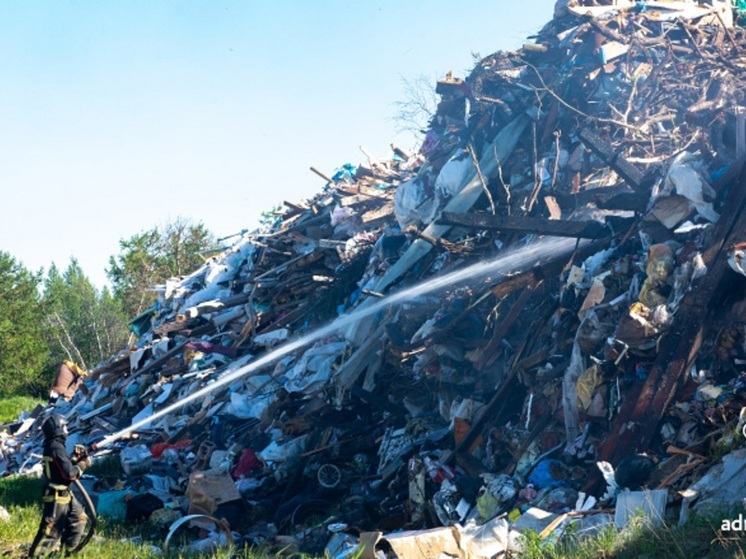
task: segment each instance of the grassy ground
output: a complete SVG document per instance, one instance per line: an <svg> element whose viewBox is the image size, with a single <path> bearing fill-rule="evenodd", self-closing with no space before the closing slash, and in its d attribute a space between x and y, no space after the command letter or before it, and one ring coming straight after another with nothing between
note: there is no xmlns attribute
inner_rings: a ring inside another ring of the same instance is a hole
<svg viewBox="0 0 746 559"><path fill-rule="evenodd" d="M0 520L0 557L20 558L24 556L38 529L41 516L42 480L30 477L11 476L0 479L0 503L10 514L10 521ZM124 527L107 523L105 519L100 519L95 537L77 557L84 559L120 559L136 557L140 559L163 558L161 547L167 532L146 524ZM22 411L31 411L39 404L46 403L33 398L19 396L0 399L0 423L14 422ZM204 556L213 559L269 559L278 555L247 549L230 552L225 551ZM91 467L90 472L113 483L118 475L118 459L114 467L109 461L105 460ZM305 557L295 553L294 558Z"/></svg>
<svg viewBox="0 0 746 559"><path fill-rule="evenodd" d="M729 538L720 531L720 517L708 519L697 518L683 527L662 526L652 531L639 519L623 532L608 528L593 538L581 539L571 533L558 542L552 543L542 542L534 534L524 538L525 552L521 559L649 559L665 558L688 559L718 559L725 558L746 559L746 541L741 533ZM41 480L18 476L0 479L0 501L9 511L12 517L9 522L0 521L0 556L21 558L37 531L40 513ZM126 527L108 524L102 520L96 537L77 557L95 559L118 559L134 557L145 559L163 557L160 549L166 535L149 524ZM233 553L221 552L205 556L216 559L268 559L282 555L245 549ZM291 556L295 559L306 557L296 554Z"/></svg>
<svg viewBox="0 0 746 559"><path fill-rule="evenodd" d="M8 423L16 420L22 411L31 411L39 404L44 405L46 402L29 397L23 396L14 396L0 399L0 423Z"/></svg>
<svg viewBox="0 0 746 559"><path fill-rule="evenodd" d="M717 515L710 518L694 518L682 527L666 524L653 529L644 523L642 517L635 519L622 532L609 527L593 538L579 539L571 533L558 542L552 543L541 542L535 534L530 535L524 539L525 552L521 559L655 559L659 558L692 559L746 559L746 540L743 533L728 535L720 531L722 517Z"/></svg>
<svg viewBox="0 0 746 559"><path fill-rule="evenodd" d="M0 479L0 502L8 511L11 517L10 521L0 521L0 556L15 558L23 557L35 535L40 522L42 483L40 479L30 477L13 476ZM108 523L103 519L99 519L99 524L96 534L92 540L77 557L84 559L121 559L128 558L149 559L162 558L163 554L161 549L166 533L148 524L142 524L125 527ZM248 549L243 549L232 552L222 551L202 556L214 559L269 559L279 555ZM295 554L293 558L298 559L305 556ZM172 557L181 557L174 553Z"/></svg>

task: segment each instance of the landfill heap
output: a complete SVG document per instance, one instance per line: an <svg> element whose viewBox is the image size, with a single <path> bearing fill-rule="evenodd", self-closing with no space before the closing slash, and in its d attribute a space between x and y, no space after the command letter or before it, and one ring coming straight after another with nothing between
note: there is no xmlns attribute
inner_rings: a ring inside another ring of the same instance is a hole
<svg viewBox="0 0 746 559"><path fill-rule="evenodd" d="M688 508L696 496L701 511L717 498L736 503L744 496L744 450L727 451L742 440L746 358L746 277L741 262L746 239L746 187L741 176L746 144L746 35L729 3L619 2L610 7L558 1L553 18L522 50L489 55L463 80L449 74L436 85L441 99L419 152L341 166L315 199L289 203L273 225L249 233L187 277L170 279L159 288L158 304L132 322L139 340L94 370L84 392L57 408L71 423L69 445L91 443L138 424L98 453L118 457L123 469L116 487L99 478L93 486L102 514L137 516L165 524L195 512L226 519L235 541L346 556L364 542L364 557L489 557L520 545L515 535L528 528L547 534L575 523L590 531L611 522L621 526L641 502L653 519ZM49 410L38 410L3 433L0 471L38 470L41 420ZM429 290L430 279L518 254L515 265ZM306 336L309 342L271 359L272 352ZM317 328L348 316L355 318L316 337ZM423 286L390 306L383 301L418 284ZM183 405L177 403L213 383L220 386ZM173 404L175 409L150 422L144 420ZM210 546L220 539L214 534L200 541Z"/></svg>

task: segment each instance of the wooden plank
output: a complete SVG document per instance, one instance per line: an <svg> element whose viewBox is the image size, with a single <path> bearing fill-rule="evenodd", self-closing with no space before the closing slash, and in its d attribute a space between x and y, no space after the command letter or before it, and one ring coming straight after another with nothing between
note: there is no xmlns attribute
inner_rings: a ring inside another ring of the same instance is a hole
<svg viewBox="0 0 746 559"><path fill-rule="evenodd" d="M361 219L367 230L369 230L381 224L391 216L394 212L394 205L393 201L387 201L386 203L375 209L366 212L362 214Z"/></svg>
<svg viewBox="0 0 746 559"><path fill-rule="evenodd" d="M368 203L370 203L372 199L370 196L363 194L358 194L354 195L339 198L339 205L343 207L347 207Z"/></svg>
<svg viewBox="0 0 746 559"><path fill-rule="evenodd" d="M443 212L437 223L442 224L463 226L471 228L495 230L563 237L598 239L610 235L609 229L597 221L583 221L549 220L543 218L502 216L484 214Z"/></svg>
<svg viewBox="0 0 746 559"><path fill-rule="evenodd" d="M385 322L383 322L354 353L343 363L335 374L336 382L349 389L357 380L368 365L373 362L375 353L381 346L384 333Z"/></svg>
<svg viewBox="0 0 746 559"><path fill-rule="evenodd" d="M319 251L314 251L301 258L297 263L296 268L303 268L307 267L316 262L324 258L323 252Z"/></svg>
<svg viewBox="0 0 746 559"><path fill-rule="evenodd" d="M153 361L133 373L133 377L141 375L158 368L165 364L168 360L182 352L188 341L185 341L175 347L169 351L160 358Z"/></svg>
<svg viewBox="0 0 746 559"><path fill-rule="evenodd" d="M643 210L649 199L649 193L647 196L637 193L621 182L620 184L604 187L581 190L575 193L553 193L555 200L563 210L571 211L585 207L589 204L594 204L598 205L616 197L622 195L632 195L644 200ZM636 200L635 206L639 205Z"/></svg>
<svg viewBox="0 0 746 559"><path fill-rule="evenodd" d="M187 329L191 326L202 323L197 320L196 316L191 318L187 318L180 314L175 320L161 324L153 329L153 331L156 335L163 336L171 332L179 332Z"/></svg>
<svg viewBox="0 0 746 559"><path fill-rule="evenodd" d="M544 201L550 215L549 218L551 220L557 220L561 219L562 215L561 209L559 204L554 196L544 196Z"/></svg>
<svg viewBox="0 0 746 559"><path fill-rule="evenodd" d="M362 185L348 186L341 185L336 187L337 192L346 194L350 196L367 196L374 199L383 198L390 198L393 196L386 190L380 190L373 187L367 186L360 184Z"/></svg>
<svg viewBox="0 0 746 559"><path fill-rule="evenodd" d="M515 291L526 288L530 285L539 282L544 275L540 267L537 267L530 270L510 276L489 288L499 300Z"/></svg>
<svg viewBox="0 0 746 559"><path fill-rule="evenodd" d="M317 225L325 222L329 223L329 215L326 213L322 213L303 220L298 220L298 223L293 223L286 227L286 222L283 222L283 232L298 231L302 230L305 228L312 225ZM314 215L310 212L307 212L307 215ZM274 233L266 235L269 236L275 235Z"/></svg>
<svg viewBox="0 0 746 559"><path fill-rule="evenodd" d="M613 210L620 210L633 211L641 213L646 211L649 200L649 194L645 193L636 193L630 192L628 193L621 193L610 196L597 195L594 202L600 209Z"/></svg>
<svg viewBox="0 0 746 559"><path fill-rule="evenodd" d="M316 167L310 166L310 170L318 176L325 180L328 184L333 182L331 178L326 175L322 172L315 168Z"/></svg>
<svg viewBox="0 0 746 559"><path fill-rule="evenodd" d="M107 363L90 371L91 378L95 380L99 378L102 374L110 374L122 375L130 372L130 364L129 355L127 355L108 363Z"/></svg>
<svg viewBox="0 0 746 559"><path fill-rule="evenodd" d="M587 129L583 129L578 135L584 144L603 160L632 188L637 191L645 189L652 185L652 176L646 175L636 167L627 161L622 155L617 153L611 145L604 141L594 133Z"/></svg>
<svg viewBox="0 0 746 559"><path fill-rule="evenodd" d="M355 206L363 204L378 204L390 201L390 197L381 194L375 195L368 193L360 192L362 193L340 197L338 202L340 206L346 207L351 206Z"/></svg>
<svg viewBox="0 0 746 559"><path fill-rule="evenodd" d="M550 355L547 349L542 349L534 354L516 363L515 367L524 371L525 371L546 361L549 359Z"/></svg>
<svg viewBox="0 0 746 559"><path fill-rule="evenodd" d="M285 200L283 204L290 210L283 213L275 214L276 215L280 215L285 217L286 219L292 216L299 214L308 210L309 209L298 205Z"/></svg>

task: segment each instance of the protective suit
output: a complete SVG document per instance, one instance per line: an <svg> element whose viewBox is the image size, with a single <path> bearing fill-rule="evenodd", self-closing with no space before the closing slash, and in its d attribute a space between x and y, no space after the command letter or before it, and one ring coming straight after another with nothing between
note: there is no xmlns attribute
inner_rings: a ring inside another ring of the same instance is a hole
<svg viewBox="0 0 746 559"><path fill-rule="evenodd" d="M76 364L66 359L60 366L56 375L50 394L49 404L54 404L60 397L67 401L71 400L76 392L83 382L88 373Z"/></svg>
<svg viewBox="0 0 746 559"><path fill-rule="evenodd" d="M40 527L29 551L29 558L50 553L60 540L68 554L78 546L84 533L88 518L82 506L75 497L70 488L72 481L80 477L90 461L84 447L76 447L76 453L71 457L65 449L67 430L64 418L58 414L53 414L44 421L42 429L45 438L43 454L44 474L43 509Z"/></svg>

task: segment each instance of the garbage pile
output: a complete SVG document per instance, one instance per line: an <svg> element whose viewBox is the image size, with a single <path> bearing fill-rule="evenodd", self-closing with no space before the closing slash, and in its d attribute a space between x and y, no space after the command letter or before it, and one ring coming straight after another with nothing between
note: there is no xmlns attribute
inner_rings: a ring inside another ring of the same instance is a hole
<svg viewBox="0 0 746 559"><path fill-rule="evenodd" d="M247 234L187 277L171 278L158 288L158 303L131 323L138 341L94 369L82 392L56 406L70 421L70 445L103 442L98 456L115 455L123 471L116 485L97 480L99 514L122 518L149 518L166 526L190 513L223 520L225 528L202 540L200 551L227 540L348 557L362 545L365 557L489 557L520 546L517 535L531 528L545 537L575 523L588 533L613 522L622 527L639 506L656 520L700 493L717 494L711 485L691 486L715 464L711 451L742 442L746 381L746 282L743 262L746 193L741 176L746 147L746 36L729 3L616 1L613 7L558 1L553 18L522 50L489 55L463 80L450 74L436 85L441 99L419 152L339 167L316 198L286 205L273 224ZM1 435L0 470L14 472L38 469L39 421L50 410L39 410ZM746 458L737 451L727 457L735 471ZM729 491L729 502L739 502L743 491Z"/></svg>

